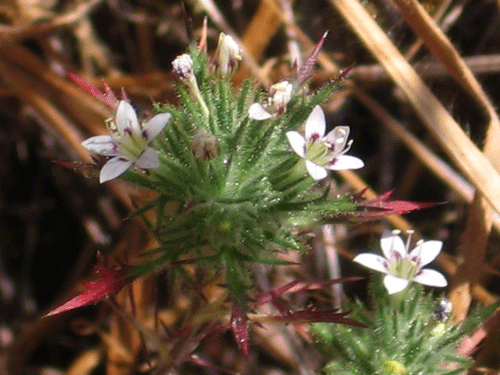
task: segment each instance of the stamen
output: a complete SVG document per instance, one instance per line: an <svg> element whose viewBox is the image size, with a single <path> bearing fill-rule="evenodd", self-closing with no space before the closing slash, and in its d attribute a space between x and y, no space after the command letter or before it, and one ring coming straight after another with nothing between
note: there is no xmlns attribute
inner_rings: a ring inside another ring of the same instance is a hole
<svg viewBox="0 0 500 375"><path fill-rule="evenodd" d="M401 230L397 229L393 229L391 233L395 235L399 235L401 232Z"/></svg>
<svg viewBox="0 0 500 375"><path fill-rule="evenodd" d="M407 253L409 249L411 244L411 239L412 235L414 232L414 230L407 230L406 232L408 236L407 239L406 247Z"/></svg>
<svg viewBox="0 0 500 375"><path fill-rule="evenodd" d="M344 149L339 152L339 155L342 155L348 152L350 149L353 143L353 140L349 140L351 141L348 141L344 148Z"/></svg>

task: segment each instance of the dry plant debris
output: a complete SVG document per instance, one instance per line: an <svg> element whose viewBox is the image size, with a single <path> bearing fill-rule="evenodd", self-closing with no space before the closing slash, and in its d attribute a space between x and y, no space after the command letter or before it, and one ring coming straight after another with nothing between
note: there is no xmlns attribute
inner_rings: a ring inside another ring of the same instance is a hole
<svg viewBox="0 0 500 375"><path fill-rule="evenodd" d="M210 321L199 332L190 326L194 311L207 302L207 317L225 303L226 293L217 280L197 292L189 282L167 291L168 270L131 283L111 301L70 314L39 318L77 293L83 280L90 282L97 251L120 264L158 246L139 219L128 216L133 209L157 198L154 192L113 181L104 186L97 183L98 170L104 160L94 160L80 144L84 139L106 133L104 121L113 111L67 78L71 72L101 90L103 79L116 94L124 90L140 114L153 103L178 103L171 61L193 42L214 53L220 31L232 36L242 48L242 63L232 79L239 86L248 75L266 89L292 75L292 66L301 66L326 30L330 33L317 57L316 72L308 85L313 91L348 69L340 89L331 95L323 107L331 124L348 124L355 142L352 149L367 165L360 171L343 171L328 182L335 193L364 190L365 199L373 199L391 189L396 200L447 203L407 216L393 215L376 224L361 227L336 224L334 230L319 230L309 241L312 251L304 255L288 254L286 261L297 265L287 270L264 266L255 268L255 282L266 291L300 278L311 281L334 276L342 266L343 276L358 276L361 271L346 262L375 242L387 227L417 230L413 238L436 238L446 243L436 262L451 283L446 291L454 307L451 319L459 321L467 316L472 304L491 304L497 301L500 258L500 128L496 108L500 107L499 72L500 36L497 31L500 14L500 2L445 0L386 0L362 2L358 0L299 1L283 0L239 1L193 0L184 2L152 0L9 0L0 4L0 356L0 373L122 374L151 373L160 365L172 364L181 373L313 373L321 368L321 357L307 341L311 337L301 324L252 327L254 337L246 359L229 335L215 335ZM460 350L476 360L470 373L498 373L496 314L462 344ZM312 297L298 294L286 302L306 309L309 297L332 309L332 296L340 297L339 288L324 288ZM193 284L203 279L198 270L187 263L184 270ZM343 286L348 295L361 295L361 288L354 283ZM178 353L178 358L162 358L160 347L167 353ZM150 336L150 332L162 332L163 342ZM55 162L75 162L68 169ZM268 306L258 313L277 313Z"/></svg>

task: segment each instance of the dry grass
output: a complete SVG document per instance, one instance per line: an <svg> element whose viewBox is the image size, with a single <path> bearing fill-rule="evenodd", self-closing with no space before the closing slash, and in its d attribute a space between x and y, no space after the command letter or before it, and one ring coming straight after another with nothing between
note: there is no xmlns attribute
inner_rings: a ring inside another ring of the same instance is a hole
<svg viewBox="0 0 500 375"><path fill-rule="evenodd" d="M51 164L50 160L91 161L80 142L91 134L103 133L107 109L68 80L64 73L70 71L98 86L103 78L117 93L123 87L133 101L145 107L153 100L175 103L170 61L185 49L188 41L182 8L175 1L61 0L11 0L0 4L0 182L0 270L3 280L12 280L16 290L13 298L0 293L1 323L16 336L11 344L1 347L0 373L31 374L56 365L65 374L133 374L148 363L137 364L143 354L142 337L132 325L112 313L105 330L101 325L109 312L105 306L75 315L85 320L77 330L74 316L68 323L64 315L39 320L44 311L70 296L94 261L95 250L131 257L156 246L138 220L120 221L135 203L149 199L147 194L116 182L103 186ZM290 62L302 59L327 28L331 33L318 59L318 71L311 86L321 85L355 62L342 88L325 105L335 119L341 119L353 128L354 152L364 157L367 167L358 174L344 171L338 191L368 189L367 199L393 188L399 200L448 201L447 205L414 215L408 220L395 216L388 219L395 228L420 230L426 236L444 240L446 252L437 261L451 282L448 292L454 305L454 320L463 320L472 302L491 303L496 301L499 260L500 198L500 123L495 109L500 103L498 86L500 39L498 34L499 4L490 1L444 0L379 0L362 4L358 0L298 1L284 0L234 1L190 0L185 7L192 19L195 38L199 38L204 15L208 17L208 49L212 51L219 31L233 35L244 48L244 63L233 79L237 85L247 74L266 87L290 74ZM244 373L312 373L319 363L315 353L292 327L272 327L267 330L255 329L251 358L243 359L228 337L205 340L197 351L205 359ZM282 284L295 275L318 278L340 271L334 254L343 254L347 258L360 251L368 231L375 239L386 223L377 225L321 232L327 246L327 258L321 255L325 251L319 235L312 258L300 260L311 267L272 274L272 283ZM134 309L137 321L153 329L151 307L157 293L158 279L151 278L133 283ZM497 373L499 365L495 332L492 328L476 357L478 369ZM180 289L159 314L168 326L183 322L190 301ZM57 275L38 286L33 273L45 273L49 264ZM271 283L270 274L261 268L255 277L263 286ZM73 229L66 230L57 215L73 219ZM212 372L207 369L188 365L184 373ZM447 34L468 54L465 58L454 46ZM57 252L71 252L69 259L59 259ZM118 302L129 304L128 293L123 293ZM39 307L31 310L25 306L33 299ZM218 298L216 285L206 295ZM45 227L53 238L44 238ZM52 254L39 253L50 247ZM350 265L345 273L356 273Z"/></svg>

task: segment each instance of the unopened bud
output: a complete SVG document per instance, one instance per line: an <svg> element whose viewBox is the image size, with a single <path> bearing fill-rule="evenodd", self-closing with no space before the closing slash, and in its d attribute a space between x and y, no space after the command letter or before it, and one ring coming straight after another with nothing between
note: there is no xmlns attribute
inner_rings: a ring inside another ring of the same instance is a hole
<svg viewBox="0 0 500 375"><path fill-rule="evenodd" d="M195 97L200 104L204 114L207 118L209 116L209 112L207 107L203 99L198 86L196 78L193 71L193 62L189 54L184 54L179 56L172 62L173 70L188 88Z"/></svg>
<svg viewBox="0 0 500 375"><path fill-rule="evenodd" d="M177 57L172 63L174 73L177 74L180 79L184 81L189 80L194 76L193 71L193 62L189 54L184 54Z"/></svg>
<svg viewBox="0 0 500 375"><path fill-rule="evenodd" d="M292 94L293 86L290 82L286 81L281 81L271 87L270 91L271 97L270 101L277 114L281 114L285 112L287 104L291 100Z"/></svg>
<svg viewBox="0 0 500 375"><path fill-rule="evenodd" d="M212 134L204 128L200 128L196 133L193 138L191 146L191 149L195 157L200 160L209 160L213 158L216 154L218 145L217 138Z"/></svg>
<svg viewBox="0 0 500 375"><path fill-rule="evenodd" d="M221 33L219 37L218 45L214 55L214 65L216 74L223 78L234 73L237 68L237 62L242 60L241 49L231 36Z"/></svg>

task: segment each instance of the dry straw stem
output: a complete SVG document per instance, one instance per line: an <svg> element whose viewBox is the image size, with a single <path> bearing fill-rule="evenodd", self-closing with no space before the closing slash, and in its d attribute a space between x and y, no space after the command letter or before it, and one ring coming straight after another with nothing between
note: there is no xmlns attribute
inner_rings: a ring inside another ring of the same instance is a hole
<svg viewBox="0 0 500 375"><path fill-rule="evenodd" d="M462 198L466 203L472 203L474 196L474 191L471 185L465 180L444 161L435 154L423 143L406 129L403 125L390 115L388 111L371 97L357 87L353 85L352 90L353 95L385 126L408 147L417 158L431 171ZM493 223L496 230L500 233L500 216L496 212L493 216Z"/></svg>
<svg viewBox="0 0 500 375"><path fill-rule="evenodd" d="M445 109L378 26L356 0L329 0L340 12L406 95L425 125L431 130L447 153L495 209L499 212L499 175L483 154L479 151ZM444 63L446 67L463 87L478 100L490 117L486 150L489 157L494 144L495 130L498 126L498 120L491 105L463 61L446 38L419 5L411 1L400 4L406 7L403 13L417 32L424 36L424 42ZM480 195L476 194L470 211L466 233L461 247L469 260L474 259L474 265L462 271L457 278L461 280L461 287L453 298L454 306L464 306L458 313L459 317L465 316L470 300L470 281L476 281L484 260L484 251L491 226L491 212L489 206ZM470 241L480 248L473 253Z"/></svg>
<svg viewBox="0 0 500 375"><path fill-rule="evenodd" d="M87 16L89 12L99 4L103 2L103 0L91 0L86 2L82 2L72 10L52 19L52 20L39 24L31 24L27 26L10 26L0 25L0 45L17 41L32 37L39 37L44 34L48 33L56 28L74 23Z"/></svg>
<svg viewBox="0 0 500 375"><path fill-rule="evenodd" d="M39 93L35 91L36 83L19 69L5 61L0 61L0 76L5 83L25 102L30 104L52 125L52 129L58 133L58 137L65 140L78 154L80 158L86 162L92 161L87 151L81 145L81 137L75 128L61 112Z"/></svg>
<svg viewBox="0 0 500 375"><path fill-rule="evenodd" d="M498 74L500 70L500 55L495 54L493 55L480 55L464 57L462 59L470 70L477 75ZM378 65L356 65L349 73L349 78L367 84L376 84L384 82L391 78L384 69L384 68ZM441 62L430 61L414 67L418 74L423 78L437 80L443 80L446 74L446 70ZM325 80L333 78L330 72L320 73L315 77L319 80Z"/></svg>
<svg viewBox="0 0 500 375"><path fill-rule="evenodd" d="M500 176L483 154L476 147L411 67L385 34L360 4L355 0L330 0L331 4L336 7L370 50L386 69L394 81L403 91L423 122L432 132L446 152L459 167L462 172L468 177L476 188L481 191L495 209L500 213Z"/></svg>
<svg viewBox="0 0 500 375"><path fill-rule="evenodd" d="M447 70L464 89L477 101L488 115L489 121L485 143L484 152L496 169L500 171L500 161L497 156L499 151L500 133L499 120L493 106L486 96L481 87L459 54L447 38L437 26L418 2L414 0L393 0L398 7L405 20L420 37L429 49L443 64ZM485 259L487 244L492 224L492 210L479 192L476 191L473 202L470 207L465 231L461 239L458 254L463 260L452 283L451 300L456 307L453 312L453 320L463 320L467 313L470 302L470 285L477 282Z"/></svg>
<svg viewBox="0 0 500 375"><path fill-rule="evenodd" d="M297 37L305 47L309 49L313 49L316 45L307 35L284 14L276 4L275 0L263 0L261 4L266 4L269 12L270 12L289 28L289 29L295 33ZM320 51L317 60L319 64L325 68L326 71L338 73L340 70L336 64L332 61L324 51Z"/></svg>

